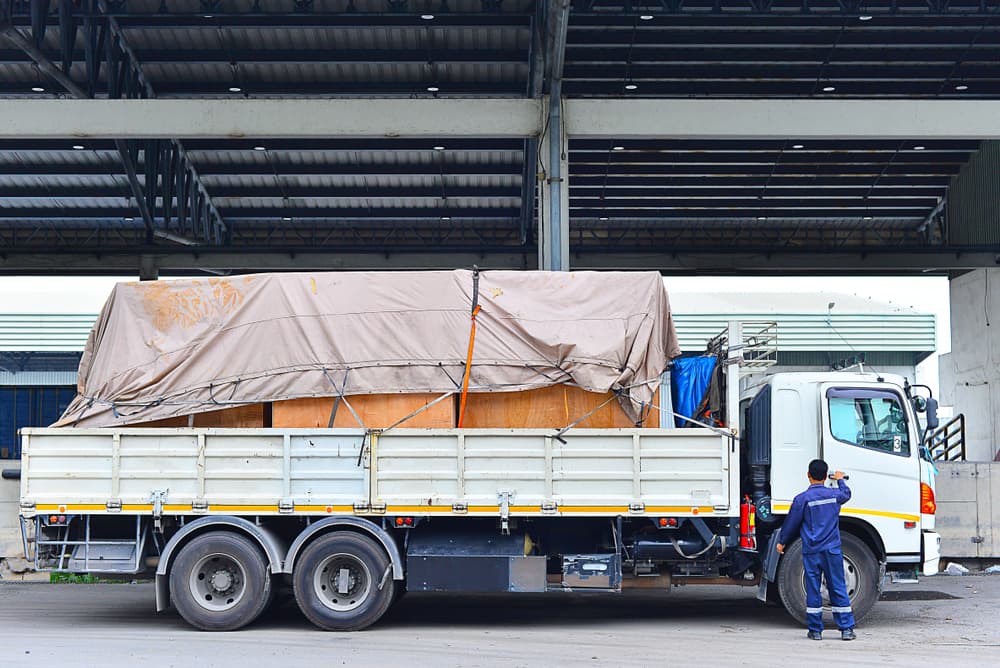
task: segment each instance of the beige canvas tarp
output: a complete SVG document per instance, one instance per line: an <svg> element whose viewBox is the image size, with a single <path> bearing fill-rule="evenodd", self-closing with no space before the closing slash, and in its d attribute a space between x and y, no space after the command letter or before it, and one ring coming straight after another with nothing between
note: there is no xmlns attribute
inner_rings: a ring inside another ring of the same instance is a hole
<svg viewBox="0 0 1000 668"><path fill-rule="evenodd" d="M124 425L248 404L314 396L457 391L461 383L469 344L473 275L472 271L429 272L361 272L264 274L208 279L120 283L114 289L92 331L80 363L77 396L55 426L83 427ZM662 278L656 273L483 271L479 283L479 312L470 380L470 392L516 391L570 382L592 392L620 391L619 399L628 414L635 415L640 402L651 402L660 372L679 351Z"/></svg>

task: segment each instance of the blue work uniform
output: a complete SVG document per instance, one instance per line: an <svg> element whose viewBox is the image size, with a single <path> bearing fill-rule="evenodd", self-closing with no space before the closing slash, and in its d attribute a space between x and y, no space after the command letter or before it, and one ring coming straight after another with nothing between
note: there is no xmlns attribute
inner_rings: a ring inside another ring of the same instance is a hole
<svg viewBox="0 0 1000 668"><path fill-rule="evenodd" d="M855 622L846 589L839 523L840 507L851 498L851 491L843 480L838 480L838 488L827 488L821 483L814 484L795 497L780 531L780 544L788 545L797 534L801 534L806 591L806 609L808 630L821 632L823 628L822 615L821 576L825 575L834 618L840 630L853 629Z"/></svg>

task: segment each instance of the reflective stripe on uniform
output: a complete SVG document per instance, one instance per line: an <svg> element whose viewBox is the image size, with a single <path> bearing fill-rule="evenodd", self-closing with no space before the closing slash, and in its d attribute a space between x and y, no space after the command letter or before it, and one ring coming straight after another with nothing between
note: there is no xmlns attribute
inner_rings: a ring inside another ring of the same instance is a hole
<svg viewBox="0 0 1000 668"><path fill-rule="evenodd" d="M820 499L808 502L807 505L811 507L829 504L838 503L837 498L830 498Z"/></svg>
<svg viewBox="0 0 1000 668"><path fill-rule="evenodd" d="M824 608L820 607L807 607L806 609L806 613L809 614L821 614Z"/></svg>
<svg viewBox="0 0 1000 668"><path fill-rule="evenodd" d="M832 606L831 608L832 612L837 613L852 613L852 606Z"/></svg>

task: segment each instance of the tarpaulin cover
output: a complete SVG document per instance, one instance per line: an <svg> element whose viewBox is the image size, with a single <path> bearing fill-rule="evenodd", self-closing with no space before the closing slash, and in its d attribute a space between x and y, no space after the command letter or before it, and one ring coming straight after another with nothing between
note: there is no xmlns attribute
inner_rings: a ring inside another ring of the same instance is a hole
<svg viewBox="0 0 1000 668"><path fill-rule="evenodd" d="M55 426L93 427L131 424L246 404L314 396L457 391L461 383L469 344L473 272L461 270L432 272L361 272L264 274L208 279L120 283L115 287L91 333L79 366L78 395ZM663 281L659 273L487 271L480 274L479 313L470 383L471 392L516 391L570 382L590 391L622 390L619 400L628 415L637 415L637 402L651 402L661 370L679 351Z"/></svg>
<svg viewBox="0 0 1000 668"><path fill-rule="evenodd" d="M716 357L687 357L674 360L671 372L671 390L674 406L674 412L689 418L693 418L709 387L716 362ZM693 426L690 422L675 417L675 426L680 427Z"/></svg>

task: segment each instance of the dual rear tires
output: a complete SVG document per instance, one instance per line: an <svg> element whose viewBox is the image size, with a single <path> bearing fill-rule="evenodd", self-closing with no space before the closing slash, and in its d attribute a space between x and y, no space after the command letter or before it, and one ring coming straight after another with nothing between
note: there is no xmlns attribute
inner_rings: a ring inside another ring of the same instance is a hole
<svg viewBox="0 0 1000 668"><path fill-rule="evenodd" d="M216 531L197 536L182 548L172 566L169 579L171 600L182 618L198 629L210 631L231 631L253 623L267 607L273 595L273 587L267 561L258 546L248 538L232 532ZM366 536L349 532L334 532L318 538L305 549L295 564L293 579L295 598L304 615L318 627L325 630L348 631L360 630L376 622L388 609L395 597L396 584L392 577L390 560L381 545Z"/></svg>

